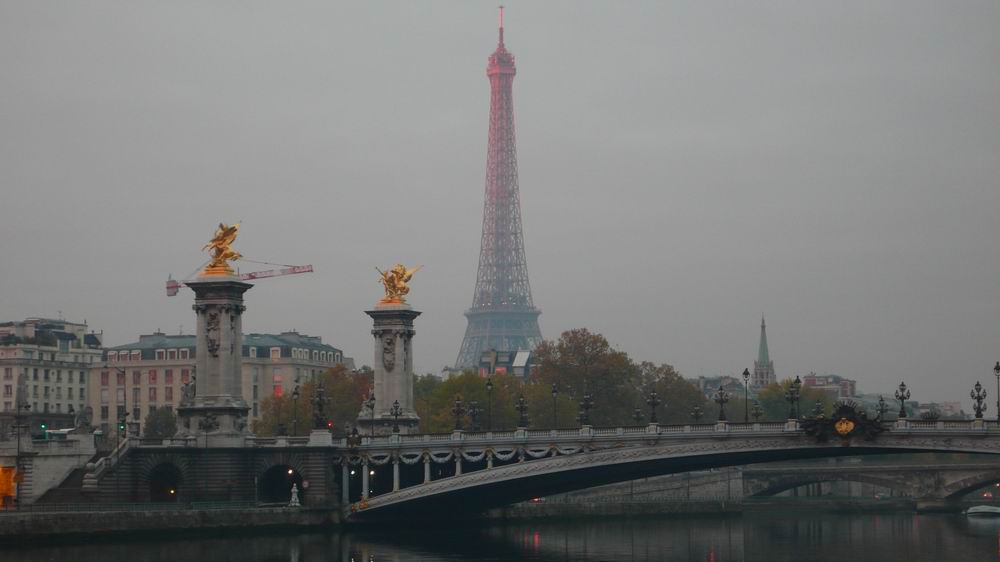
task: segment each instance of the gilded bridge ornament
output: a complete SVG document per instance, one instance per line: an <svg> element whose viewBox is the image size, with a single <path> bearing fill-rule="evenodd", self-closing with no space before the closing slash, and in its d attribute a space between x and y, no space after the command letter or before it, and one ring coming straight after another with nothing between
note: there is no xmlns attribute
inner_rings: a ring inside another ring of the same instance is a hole
<svg viewBox="0 0 1000 562"><path fill-rule="evenodd" d="M201 250L208 250L212 256L211 261L202 271L202 276L230 276L234 274L234 270L230 266L228 262L242 258L241 254L232 249L232 244L238 235L239 223L228 226L224 223L220 223L212 239Z"/></svg>
<svg viewBox="0 0 1000 562"><path fill-rule="evenodd" d="M855 426L854 422L846 418L842 418L835 423L835 428L838 434L845 436L850 434L854 430Z"/></svg>
<svg viewBox="0 0 1000 562"><path fill-rule="evenodd" d="M380 300L378 304L406 304L405 296L409 293L410 289L407 283L412 279L413 274L417 272L422 266L419 266L413 269L408 269L402 264L396 264L396 266L389 270L384 272L376 268L380 275L379 281L383 284L385 291L385 296Z"/></svg>

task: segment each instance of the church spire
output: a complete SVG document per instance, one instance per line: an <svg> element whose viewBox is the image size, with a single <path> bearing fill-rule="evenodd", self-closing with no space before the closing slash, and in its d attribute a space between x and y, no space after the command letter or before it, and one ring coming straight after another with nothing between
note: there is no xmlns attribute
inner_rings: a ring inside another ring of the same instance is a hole
<svg viewBox="0 0 1000 562"><path fill-rule="evenodd" d="M770 360L766 334L766 326L763 314L762 313L760 338L758 354L758 359L754 361L754 371L751 386L756 389L760 389L772 383L776 382L776 377L774 372L773 361Z"/></svg>
<svg viewBox="0 0 1000 562"><path fill-rule="evenodd" d="M769 353L766 334L766 327L763 314L762 313L761 330L758 357L758 363L765 365L769 363Z"/></svg>

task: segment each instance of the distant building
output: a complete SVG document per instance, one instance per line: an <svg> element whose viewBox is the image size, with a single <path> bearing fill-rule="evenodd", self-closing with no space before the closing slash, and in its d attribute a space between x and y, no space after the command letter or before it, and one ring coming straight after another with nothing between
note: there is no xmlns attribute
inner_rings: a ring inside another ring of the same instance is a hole
<svg viewBox="0 0 1000 562"><path fill-rule="evenodd" d="M835 400L847 398L853 398L857 396L856 381L839 375L834 374L818 375L813 371L801 378L803 387L816 389L822 391Z"/></svg>
<svg viewBox="0 0 1000 562"><path fill-rule="evenodd" d="M101 361L102 334L89 331L87 324L40 318L29 318L25 320L0 323L0 410L0 419L3 425L9 425L18 407L29 414L28 422L33 433L40 433L43 425L50 429L72 427L76 413L86 406L88 398L88 375L92 365Z"/></svg>
<svg viewBox="0 0 1000 562"><path fill-rule="evenodd" d="M532 352L527 350L507 351L498 351L490 349L481 353L478 368L481 376L485 376L496 374L509 373L517 376L526 377L530 374L531 368Z"/></svg>
<svg viewBox="0 0 1000 562"><path fill-rule="evenodd" d="M109 348L105 351L104 361L91 368L90 404L94 412L94 424L105 429L127 411L129 423L143 422L148 414L158 408L176 408L181 398L181 388L195 375L195 335L153 334L140 336L137 342ZM320 338L292 332L277 334L243 334L243 397L251 408L250 421L260 418L259 402L265 397L291 391L298 384L313 380L319 374L345 362L342 351L322 342Z"/></svg>
<svg viewBox="0 0 1000 562"><path fill-rule="evenodd" d="M758 390L776 382L776 379L773 362L770 358L766 334L766 328L764 318L762 315L760 339L758 354L758 358L754 362L754 369L750 381L750 385L753 389Z"/></svg>
<svg viewBox="0 0 1000 562"><path fill-rule="evenodd" d="M743 398L747 389L742 378L728 375L706 377L701 375L696 379L688 379L688 381L699 389L707 398L712 399L717 391L721 387L733 397ZM748 397L752 398L756 395L751 387Z"/></svg>

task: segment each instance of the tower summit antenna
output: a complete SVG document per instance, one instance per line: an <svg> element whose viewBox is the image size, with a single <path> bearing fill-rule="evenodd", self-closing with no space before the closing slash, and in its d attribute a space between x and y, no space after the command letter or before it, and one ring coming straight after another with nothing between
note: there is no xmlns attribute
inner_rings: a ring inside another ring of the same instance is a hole
<svg viewBox="0 0 1000 562"><path fill-rule="evenodd" d="M498 45L502 47L504 43L503 39L504 27L503 19L504 11L504 6L500 4L499 9L499 41Z"/></svg>

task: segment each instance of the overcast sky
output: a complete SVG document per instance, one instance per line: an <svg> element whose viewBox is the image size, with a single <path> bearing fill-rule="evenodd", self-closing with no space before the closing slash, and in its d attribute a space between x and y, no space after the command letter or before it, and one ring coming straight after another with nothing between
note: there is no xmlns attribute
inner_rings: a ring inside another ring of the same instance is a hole
<svg viewBox="0 0 1000 562"><path fill-rule="evenodd" d="M507 2L506 44L518 59L514 92L524 233L530 278L544 337L581 326L601 333L636 359L672 363L687 376L742 372L756 357L761 312L767 316L771 353L779 378L815 371L855 377L862 391L885 392L904 378L917 399L964 400L977 378L993 389L991 367L1000 357L1000 32L1000 2ZM207 258L199 251L219 221L244 221L236 248L254 261L315 265L316 273L260 281L247 295L246 331L273 332L292 329L322 337L362 363L371 363L370 319L362 313L382 295L374 266L424 264L412 283L411 303L417 308L416 368L424 373L454 362L467 323L462 313L472 302L480 239L489 104L485 62L497 43L495 2L46 2L1 0L0 10L0 319L63 315L103 331L111 346L134 341L141 332L194 330L190 290L167 299L163 286L168 274L184 278ZM269 268L243 263L243 271Z"/></svg>

